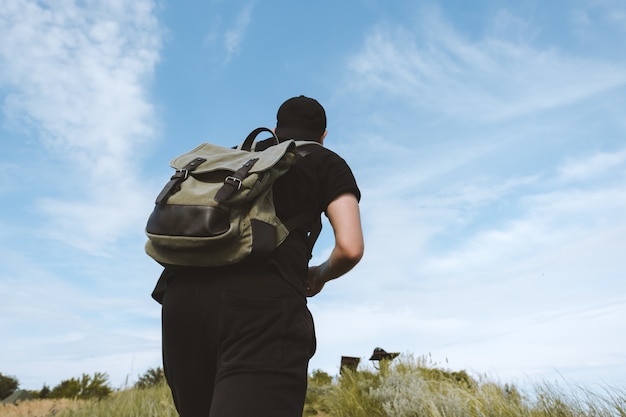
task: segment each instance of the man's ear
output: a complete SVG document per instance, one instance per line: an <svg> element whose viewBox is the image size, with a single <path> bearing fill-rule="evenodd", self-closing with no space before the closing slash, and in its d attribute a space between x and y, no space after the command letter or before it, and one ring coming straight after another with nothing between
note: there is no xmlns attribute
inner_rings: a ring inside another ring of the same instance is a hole
<svg viewBox="0 0 626 417"><path fill-rule="evenodd" d="M326 137L328 132L326 129L320 138L318 142L323 145L325 137Z"/></svg>

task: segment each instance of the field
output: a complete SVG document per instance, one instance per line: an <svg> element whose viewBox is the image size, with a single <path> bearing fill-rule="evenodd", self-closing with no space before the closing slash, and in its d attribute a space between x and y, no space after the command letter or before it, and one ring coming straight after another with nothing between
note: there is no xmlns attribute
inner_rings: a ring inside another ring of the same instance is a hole
<svg viewBox="0 0 626 417"><path fill-rule="evenodd" d="M390 363L382 363L379 370L371 369L344 372L342 376L334 378L323 372L313 371L309 378L309 388L303 416L334 417L581 417L626 417L626 391L607 387L599 393L580 387L550 385L546 384L537 385L529 392L521 392L515 386L500 384L470 376L464 371L451 371L432 365L424 358L402 357ZM0 417L177 417L167 386L160 385L143 389L133 388L119 391L100 401L44 400L29 401L16 405L0 405Z"/></svg>
<svg viewBox="0 0 626 417"><path fill-rule="evenodd" d="M174 417L178 416L171 400L169 389L165 385L145 389L133 388L115 392L103 400L71 400L67 399L53 400L37 400L22 402L15 405L5 404L0 406L0 417L88 417Z"/></svg>
<svg viewBox="0 0 626 417"><path fill-rule="evenodd" d="M38 417L59 415L60 411L68 411L76 409L82 405L80 402L68 399L46 400L37 400L21 402L16 405L8 404L0 404L0 417Z"/></svg>

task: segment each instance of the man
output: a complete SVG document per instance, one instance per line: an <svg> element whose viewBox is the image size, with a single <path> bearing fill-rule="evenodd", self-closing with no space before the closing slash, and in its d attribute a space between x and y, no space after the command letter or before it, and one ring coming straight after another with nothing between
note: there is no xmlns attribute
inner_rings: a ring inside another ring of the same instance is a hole
<svg viewBox="0 0 626 417"><path fill-rule="evenodd" d="M341 157L321 145L327 135L325 110L316 100L303 96L288 99L278 110L275 133L281 140L292 139L319 142L302 147L307 152L286 174L277 180L273 189L277 215L284 221L304 215L311 219L311 223L291 231L286 240L266 259L214 268L165 268L152 296L162 304L163 359L165 373L180 417L301 417L307 386L308 361L314 353L316 344L312 317L306 305L306 297L318 294L327 282L346 273L360 261L364 249L359 210L360 193L351 170ZM307 234L322 213L326 213L333 230L336 243L327 261L317 266L308 267L311 251ZM269 141L259 143L259 149L270 145Z"/></svg>

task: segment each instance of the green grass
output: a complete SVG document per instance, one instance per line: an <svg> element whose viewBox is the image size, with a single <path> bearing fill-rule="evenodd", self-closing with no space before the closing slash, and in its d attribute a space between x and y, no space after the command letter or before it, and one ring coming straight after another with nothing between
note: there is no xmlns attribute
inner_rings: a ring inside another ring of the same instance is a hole
<svg viewBox="0 0 626 417"><path fill-rule="evenodd" d="M576 386L551 384L536 384L527 392L523 392L514 386L490 381L486 378L472 377L464 371L452 371L430 363L426 357L416 358L404 356L391 362L383 362L379 369L366 369L353 372L347 371L337 378L320 371L312 371L309 380L309 388L303 416L327 417L626 417L626 392L622 389L606 387L599 392ZM159 385L142 389L132 388L117 392L101 400L83 400L61 410L55 405L53 413L38 414L32 412L0 415L46 417L177 417L167 385ZM52 410L50 404L41 410ZM14 411L18 411L25 403L17 406Z"/></svg>
<svg viewBox="0 0 626 417"><path fill-rule="evenodd" d="M155 387L140 389L136 388L128 389L114 393L105 399L84 401L83 405L75 409L68 409L56 414L56 417L174 417L178 416L174 407L171 397L169 389L166 385L162 384Z"/></svg>
<svg viewBox="0 0 626 417"><path fill-rule="evenodd" d="M434 365L425 358L402 357L392 362L382 363L379 370L346 371L327 388L323 396L318 395L304 410L309 415L315 415L315 411L320 411L320 415L336 417L581 417L626 417L626 391L606 387L600 394L581 387L568 386L564 389L556 385L544 384L537 385L529 392L522 392L512 385L495 383L485 379L472 378L464 371L450 371ZM320 391L316 384L312 384L313 392Z"/></svg>

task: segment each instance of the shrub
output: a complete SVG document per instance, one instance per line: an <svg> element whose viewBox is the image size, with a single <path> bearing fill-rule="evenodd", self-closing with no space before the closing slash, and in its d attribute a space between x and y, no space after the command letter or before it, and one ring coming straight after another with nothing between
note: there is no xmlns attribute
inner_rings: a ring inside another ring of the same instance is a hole
<svg viewBox="0 0 626 417"><path fill-rule="evenodd" d="M151 368L146 371L139 379L134 386L137 388L143 389L147 388L154 387L165 384L166 382L165 376L163 368L159 367L157 368Z"/></svg>
<svg viewBox="0 0 626 417"><path fill-rule="evenodd" d="M89 399L94 398L100 399L109 395L113 391L108 384L108 374L96 372L93 377L92 377L84 373L80 379L74 378L62 381L59 385L56 386L50 391L49 398Z"/></svg>
<svg viewBox="0 0 626 417"><path fill-rule="evenodd" d="M326 413L329 411L325 401L329 391L332 389L332 385L333 377L321 370L315 370L309 375L307 392L303 414L305 416L317 415L321 413Z"/></svg>
<svg viewBox="0 0 626 417"><path fill-rule="evenodd" d="M13 377L2 375L4 374L0 373L0 401L6 398L16 391L19 385L19 383L17 379Z"/></svg>
<svg viewBox="0 0 626 417"><path fill-rule="evenodd" d="M330 414L334 417L385 417L381 401L370 394L371 390L379 388L381 384L381 376L382 372L375 373L367 370L361 371L353 371L348 369L344 369L338 383L333 386L333 389L328 392L327 403Z"/></svg>

